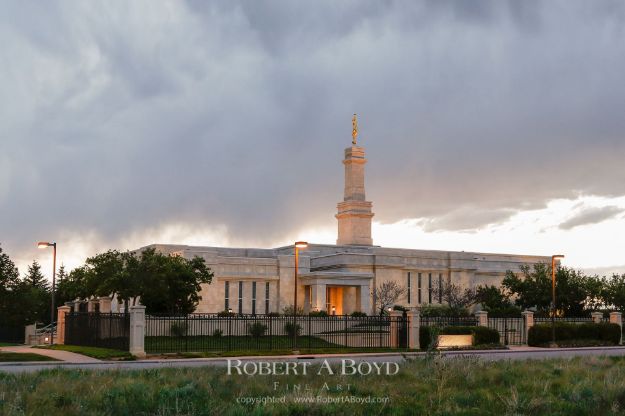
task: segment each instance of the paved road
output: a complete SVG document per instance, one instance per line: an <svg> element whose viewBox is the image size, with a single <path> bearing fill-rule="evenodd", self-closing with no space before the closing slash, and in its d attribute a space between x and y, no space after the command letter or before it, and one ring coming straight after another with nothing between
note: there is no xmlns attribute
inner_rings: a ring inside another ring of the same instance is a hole
<svg viewBox="0 0 625 416"><path fill-rule="evenodd" d="M203 359L142 360L131 362L109 362L101 361L76 363L66 362L62 363L54 362L30 363L0 363L0 371L14 373L33 372L46 369L61 368L70 369L109 370L139 370L159 368L202 367L210 366L217 367L225 367L227 363L227 358L209 358ZM526 347L513 348L509 350L471 351L450 351L441 353L446 357L453 358L471 357L490 361L503 360L565 358L580 356L625 356L625 347L615 347L580 348L572 349L545 349ZM358 362L393 362L402 363L408 358L423 357L425 353L409 353L405 354L391 353L365 354L297 356L246 357L230 358L231 360L238 359L245 361L260 361L301 362L305 361L316 362L321 362L325 359L331 363L340 363L342 359L352 359Z"/></svg>

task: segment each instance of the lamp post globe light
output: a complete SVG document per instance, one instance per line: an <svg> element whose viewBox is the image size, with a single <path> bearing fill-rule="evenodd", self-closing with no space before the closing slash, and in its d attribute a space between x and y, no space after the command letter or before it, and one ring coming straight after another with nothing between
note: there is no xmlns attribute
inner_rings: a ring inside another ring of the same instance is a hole
<svg viewBox="0 0 625 416"><path fill-rule="evenodd" d="M51 329L50 342L51 346L54 342L54 331L53 326L55 319L55 284L56 262L56 255L57 247L56 242L38 242L37 247L41 249L44 249L49 247L53 247L53 272L52 276L51 299L51 318L50 327Z"/></svg>
<svg viewBox="0 0 625 416"><path fill-rule="evenodd" d="M551 310L552 336L552 346L556 346L555 325L556 301L556 271L555 267L556 259L563 258L566 256L562 255L553 255L551 259L552 283L552 306Z"/></svg>

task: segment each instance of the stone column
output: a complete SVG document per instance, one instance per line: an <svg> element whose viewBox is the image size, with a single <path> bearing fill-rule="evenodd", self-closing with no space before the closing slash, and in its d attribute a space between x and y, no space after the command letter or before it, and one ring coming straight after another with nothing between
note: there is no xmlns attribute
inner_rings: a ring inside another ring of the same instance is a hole
<svg viewBox="0 0 625 416"><path fill-rule="evenodd" d="M57 308L57 335L55 340L57 344L65 344L65 330L66 326L65 323L66 321L64 316L72 310L69 306L61 306Z"/></svg>
<svg viewBox="0 0 625 416"><path fill-rule="evenodd" d="M101 297L98 299L99 303L99 311L102 313L110 313L111 311L111 301L112 301L111 297Z"/></svg>
<svg viewBox="0 0 625 416"><path fill-rule="evenodd" d="M525 334L526 344L527 342L530 328L534 326L534 312L532 311L527 311L527 310L522 312L523 318L524 318L525 328Z"/></svg>
<svg viewBox="0 0 625 416"><path fill-rule="evenodd" d="M324 311L326 310L326 284L312 284L312 306L313 310ZM326 311L329 313L331 311Z"/></svg>
<svg viewBox="0 0 625 416"><path fill-rule="evenodd" d="M390 325L390 348L399 348L398 325L398 318L402 317L403 315L402 311L398 311L392 310L390 313L391 320Z"/></svg>
<svg viewBox="0 0 625 416"><path fill-rule="evenodd" d="M478 321L478 326L483 326L488 327L488 313L485 311L479 311L475 313L475 315Z"/></svg>
<svg viewBox="0 0 625 416"><path fill-rule="evenodd" d="M362 285L357 287L357 307L360 312L363 312L370 316L371 313L371 304L370 285Z"/></svg>
<svg viewBox="0 0 625 416"><path fill-rule="evenodd" d="M87 312L96 312L96 304L99 302L95 299L92 299L88 300L87 308Z"/></svg>
<svg viewBox="0 0 625 416"><path fill-rule="evenodd" d="M622 314L619 312L610 312L610 323L614 323L619 325L621 328L621 334L622 332ZM620 343L619 341L619 345L622 344L622 339Z"/></svg>
<svg viewBox="0 0 625 416"><path fill-rule="evenodd" d="M80 300L76 300L75 302L74 300L74 312L80 312L80 306L82 302Z"/></svg>
<svg viewBox="0 0 625 416"><path fill-rule="evenodd" d="M595 323L601 323L603 318L603 313L599 312L593 312L591 313L592 321Z"/></svg>
<svg viewBox="0 0 625 416"><path fill-rule="evenodd" d="M419 329L420 331L420 312L417 308L417 310L411 310L407 312L408 324L408 347L411 349L420 349Z"/></svg>
<svg viewBox="0 0 625 416"><path fill-rule="evenodd" d="M129 349L131 354L137 357L146 357L144 346L145 338L145 306L141 305L129 306L130 320L130 330Z"/></svg>

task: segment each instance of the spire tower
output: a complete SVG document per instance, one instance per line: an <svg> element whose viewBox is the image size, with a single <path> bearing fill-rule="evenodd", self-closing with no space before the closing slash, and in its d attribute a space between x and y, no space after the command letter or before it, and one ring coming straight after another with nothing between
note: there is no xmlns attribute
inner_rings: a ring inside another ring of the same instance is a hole
<svg viewBox="0 0 625 416"><path fill-rule="evenodd" d="M338 221L338 245L372 245L371 231L372 211L372 203L365 200L364 168L366 161L364 148L357 145L358 126L355 113L352 122L352 146L345 149L345 157L343 161L345 168L345 177L344 200L337 205L338 211L336 217Z"/></svg>

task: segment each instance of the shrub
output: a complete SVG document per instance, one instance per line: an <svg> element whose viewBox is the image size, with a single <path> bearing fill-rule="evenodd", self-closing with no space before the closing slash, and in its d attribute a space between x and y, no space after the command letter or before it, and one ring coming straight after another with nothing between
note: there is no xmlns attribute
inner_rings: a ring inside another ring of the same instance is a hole
<svg viewBox="0 0 625 416"><path fill-rule="evenodd" d="M478 327L473 327L474 345L491 344L499 344L500 340L500 336L499 332L495 329L481 326L476 326Z"/></svg>
<svg viewBox="0 0 625 416"><path fill-rule="evenodd" d="M283 308L283 314L289 316L295 315L294 314L294 309L293 305L288 305ZM304 315L304 311L302 307L298 305L297 310L297 315Z"/></svg>
<svg viewBox="0 0 625 416"><path fill-rule="evenodd" d="M352 318L353 317L366 317L367 315L366 313L358 311L355 311L351 313Z"/></svg>
<svg viewBox="0 0 625 416"><path fill-rule="evenodd" d="M302 329L300 325L293 322L287 322L284 326L284 330L287 334L287 335L292 337L300 334L301 330Z"/></svg>
<svg viewBox="0 0 625 416"><path fill-rule="evenodd" d="M260 322L255 322L253 323L248 325L248 331L253 338L259 338L263 336L267 330L268 328L267 326Z"/></svg>
<svg viewBox="0 0 625 416"><path fill-rule="evenodd" d="M420 326L420 349L430 349L435 348L438 335L473 335L473 339L474 345L495 344L499 344L500 335L498 331L491 328L479 326L452 326L440 328L438 327L430 327Z"/></svg>
<svg viewBox="0 0 625 416"><path fill-rule="evenodd" d="M216 338L220 338L223 334L223 330L218 328L213 331L212 336Z"/></svg>
<svg viewBox="0 0 625 416"><path fill-rule="evenodd" d="M314 317L327 317L328 315L328 313L327 312L323 310L318 310L320 311L311 311L309 314L309 316Z"/></svg>
<svg viewBox="0 0 625 416"><path fill-rule="evenodd" d="M278 312L271 312L265 315L269 316L274 317L280 316L280 313Z"/></svg>
<svg viewBox="0 0 625 416"><path fill-rule="evenodd" d="M229 310L225 310L217 313L217 316L222 317L229 317L237 315L233 312L227 311Z"/></svg>
<svg viewBox="0 0 625 416"><path fill-rule="evenodd" d="M394 311L399 311L406 312L410 310L408 308L401 305L394 305L393 308Z"/></svg>
<svg viewBox="0 0 625 416"><path fill-rule="evenodd" d="M463 308L452 308L447 305L425 305L420 308L420 315L424 317L466 317L471 316L467 309Z"/></svg>
<svg viewBox="0 0 625 416"><path fill-rule="evenodd" d="M171 324L170 329L171 335L177 337L181 337L185 336L188 330L188 324L184 322L175 322Z"/></svg>
<svg viewBox="0 0 625 416"><path fill-rule="evenodd" d="M555 334L556 342L560 341L581 340L597 340L602 341L604 345L613 345L619 343L621 336L621 330L619 325L610 323L589 323L578 324L563 322L557 322L555 325ZM552 328L550 323L538 324L530 328L528 335L528 345L533 346L543 346L552 342Z"/></svg>

